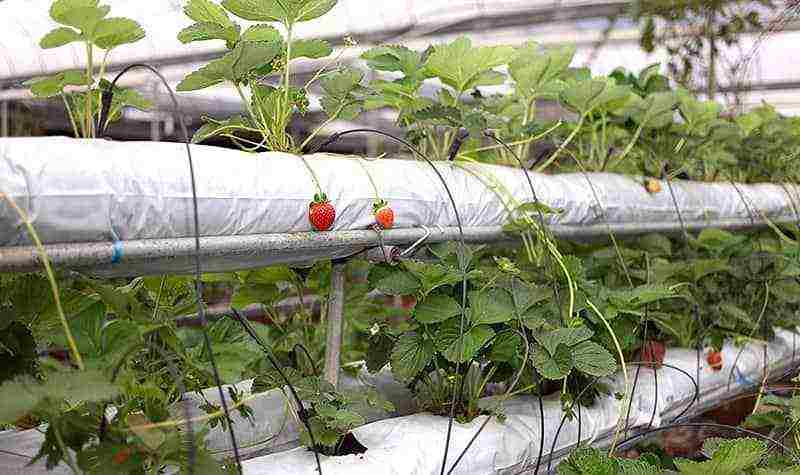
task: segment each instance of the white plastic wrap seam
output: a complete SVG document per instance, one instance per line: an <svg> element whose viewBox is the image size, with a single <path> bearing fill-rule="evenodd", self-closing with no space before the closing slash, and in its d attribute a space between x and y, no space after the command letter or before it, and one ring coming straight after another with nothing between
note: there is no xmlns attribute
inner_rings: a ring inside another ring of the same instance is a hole
<svg viewBox="0 0 800 475"><path fill-rule="evenodd" d="M193 236L192 199L185 147L175 143L125 142L60 138L0 138L0 189L26 211L44 244L79 243L178 238ZM193 146L201 236L235 236L311 231L307 216L308 204L316 191L311 175L298 156L281 153L254 154L206 146ZM385 159L373 161L340 156L318 155L306 157L337 212L334 230L364 230L373 223L372 206L376 194L362 165L371 173L381 198L387 200L395 210L395 227L456 226L456 219L445 189L430 166L420 161ZM548 216L549 223L571 226L628 223L679 223L678 215L665 183L660 193L648 193L637 178L611 174L569 174L547 175L530 173L539 200L563 213ZM684 222L697 223L731 220L761 220L760 213L777 221L796 221L795 203L800 203L800 190L794 185L703 183L675 181L671 184ZM508 220L508 211L516 203L531 201L531 191L522 170L500 166L439 162L435 165L448 184L465 227L503 226ZM4 201L0 205L0 246L17 246L31 244L19 215ZM485 182L496 182L504 192L488 189ZM595 191L603 210L593 197Z"/></svg>
<svg viewBox="0 0 800 475"><path fill-rule="evenodd" d="M389 474L406 475L438 474L441 467L447 424L447 418L422 413L374 422L354 430L354 436L369 449L364 454L335 457L321 456L323 473L327 475ZM506 401L502 411L506 418L502 423L493 418L478 437L453 473L473 475L533 473L541 439L538 400L531 396L518 396ZM632 429L645 427L650 422L654 403L657 407L653 427L666 423L679 414L694 398L694 385L686 376L664 366L658 373L658 399L653 394L653 370L641 369L636 393L632 397L629 425ZM749 344L742 349L726 343L722 351L723 367L719 372L709 368L704 357L700 359L700 399L696 406L710 405L760 382L763 376L763 345ZM581 438L584 443L607 443L613 436L620 415L626 412L627 406L613 396L605 396L598 399L593 406L581 410ZM303 447L292 449L244 461L245 474L279 473L314 474L316 470L313 454ZM775 375L800 363L800 339L796 333L777 329L775 339L767 344L769 370ZM563 415L557 395L546 398L544 404L545 424L543 462L540 473L544 472L556 432ZM454 424L448 462L449 468L488 416L481 416L466 424ZM698 368L695 350L669 348L663 363L680 368L694 377ZM578 421L574 419L564 423L554 450L554 463L577 443ZM620 373L607 381L614 391L622 392L624 384ZM740 349L734 378L729 386L728 378ZM215 441L224 445L224 432L214 435ZM629 379L632 384L636 369L629 367Z"/></svg>

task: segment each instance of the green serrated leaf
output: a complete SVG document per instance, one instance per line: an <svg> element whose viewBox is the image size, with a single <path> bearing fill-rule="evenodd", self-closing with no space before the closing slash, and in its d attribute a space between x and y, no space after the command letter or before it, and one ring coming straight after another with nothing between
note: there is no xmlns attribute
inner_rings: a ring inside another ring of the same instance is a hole
<svg viewBox="0 0 800 475"><path fill-rule="evenodd" d="M490 326L486 325L480 325L470 328L468 322L464 321L464 333L463 337L459 337L460 326L461 322L459 317L455 317L442 324L439 328L436 334L436 346L445 358L452 362L459 362L463 363L472 360L480 349L494 336L494 332Z"/></svg>
<svg viewBox="0 0 800 475"><path fill-rule="evenodd" d="M444 295L429 295L421 302L417 303L414 309L413 314L414 319L420 323L429 324L442 322L452 317L460 314L461 308L459 304L451 297Z"/></svg>
<svg viewBox="0 0 800 475"><path fill-rule="evenodd" d="M493 342L489 357L492 361L509 363L516 367L519 360L522 360L523 343L522 338L518 333L511 331L507 331L498 335Z"/></svg>
<svg viewBox="0 0 800 475"><path fill-rule="evenodd" d="M73 42L82 41L83 37L80 33L72 28L66 27L61 27L53 30L48 33L41 39L39 44L42 49L47 49L56 48Z"/></svg>
<svg viewBox="0 0 800 475"><path fill-rule="evenodd" d="M592 337L595 333L586 326L571 328L560 328L547 332L542 332L534 334L535 340L551 354L554 354L558 345L562 345L571 347Z"/></svg>
<svg viewBox="0 0 800 475"><path fill-rule="evenodd" d="M610 352L596 343L591 341L585 341L571 348L574 366L577 370L589 375L598 377L607 376L615 372L617 368L616 362Z"/></svg>
<svg viewBox="0 0 800 475"><path fill-rule="evenodd" d="M100 21L96 26L93 37L94 44L100 48L105 50L109 50L125 44L129 44L137 42L145 37L145 30L136 22L126 18L107 18Z"/></svg>
<svg viewBox="0 0 800 475"><path fill-rule="evenodd" d="M557 380L564 378L569 374L573 367L572 355L568 346L561 344L555 347L552 353L540 346L537 346L532 355L532 363L540 375L546 379Z"/></svg>
<svg viewBox="0 0 800 475"><path fill-rule="evenodd" d="M363 72L357 70L352 68L345 68L334 72L327 75L320 81L320 85L324 92L321 102L323 108L329 118L337 118L347 120L351 120L358 116L363 109L363 101L359 94L362 89L361 82L363 78Z"/></svg>
<svg viewBox="0 0 800 475"><path fill-rule="evenodd" d="M509 66L509 72L516 84L516 89L518 93L529 100L545 96L551 96L556 85L555 83L566 70L574 57L575 51L575 46L566 46L550 49L541 53L539 45L533 42L528 42L517 50L517 56Z"/></svg>
<svg viewBox="0 0 800 475"><path fill-rule="evenodd" d="M329 56L333 51L331 46L327 41L316 39L309 40L297 40L292 43L291 59L295 59L303 57L313 59L323 58Z"/></svg>
<svg viewBox="0 0 800 475"><path fill-rule="evenodd" d="M45 78L33 80L27 84L30 88L33 95L37 97L52 97L61 94L67 86L80 86L89 84L85 73L78 71L67 71Z"/></svg>
<svg viewBox="0 0 800 475"><path fill-rule="evenodd" d="M419 280L411 273L398 268L387 267L383 266L373 266L368 276L368 280L371 286L376 289L389 295L411 295L415 293L419 290L421 285Z"/></svg>
<svg viewBox="0 0 800 475"><path fill-rule="evenodd" d="M406 381L412 379L430 363L434 355L435 350L433 342L424 338L420 333L410 332L402 335L395 344L390 357L393 373L398 379Z"/></svg>
<svg viewBox="0 0 800 475"><path fill-rule="evenodd" d="M210 0L190 0L184 7L183 11L188 17L198 23L212 23L220 26L225 29L232 28L236 28L236 25L232 22L223 8Z"/></svg>
<svg viewBox="0 0 800 475"><path fill-rule="evenodd" d="M413 79L424 79L425 75L422 57L420 53L400 45L385 45L369 49L360 56L366 61L367 65L371 68L379 71L402 72L406 78Z"/></svg>
<svg viewBox="0 0 800 475"><path fill-rule="evenodd" d="M447 285L451 285L462 281L462 276L457 270L443 265L424 263L420 261L406 260L403 265L411 274L417 278L421 285L421 293L425 295L440 287Z"/></svg>
<svg viewBox="0 0 800 475"><path fill-rule="evenodd" d="M237 16L250 21L273 22L280 22L286 25L292 25L298 22L313 20L327 13L336 5L337 0L223 0L222 4L225 9Z"/></svg>
<svg viewBox="0 0 800 475"><path fill-rule="evenodd" d="M283 42L283 38L280 32L273 26L265 24L258 24L250 27L242 33L241 38L242 41L260 42L272 42L281 43Z"/></svg>
<svg viewBox="0 0 800 475"><path fill-rule="evenodd" d="M463 36L448 44L435 46L425 64L426 71L433 77L437 77L460 94L478 86L500 84L503 80L503 76L493 69L509 62L515 56L515 49L510 46L497 46L473 47L470 39Z"/></svg>
<svg viewBox="0 0 800 475"><path fill-rule="evenodd" d="M469 293L470 313L472 323L476 325L481 324L493 324L506 322L515 318L515 306L512 296L507 291L497 288L493 288L485 291L473 291Z"/></svg>
<svg viewBox="0 0 800 475"><path fill-rule="evenodd" d="M224 40L229 45L233 45L239 38L239 30L238 26L234 26L226 27L217 23L205 22L199 22L183 29L178 35L178 38L183 44L197 41L218 40Z"/></svg>

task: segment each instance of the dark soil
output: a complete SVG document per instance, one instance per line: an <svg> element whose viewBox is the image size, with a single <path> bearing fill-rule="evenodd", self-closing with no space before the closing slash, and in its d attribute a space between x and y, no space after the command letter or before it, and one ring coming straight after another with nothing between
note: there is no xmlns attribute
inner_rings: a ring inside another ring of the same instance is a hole
<svg viewBox="0 0 800 475"><path fill-rule="evenodd" d="M367 448L360 443L355 437L352 433L347 433L343 438L342 442L339 446L334 456L340 456L361 454L367 451Z"/></svg>

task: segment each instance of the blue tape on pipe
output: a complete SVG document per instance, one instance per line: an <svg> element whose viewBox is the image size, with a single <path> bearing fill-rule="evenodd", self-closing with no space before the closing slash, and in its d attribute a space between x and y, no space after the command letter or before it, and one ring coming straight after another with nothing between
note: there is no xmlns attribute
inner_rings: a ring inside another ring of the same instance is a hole
<svg viewBox="0 0 800 475"><path fill-rule="evenodd" d="M120 262L123 252L123 247L121 241L114 241L112 249L112 258L111 260L112 264L116 264Z"/></svg>

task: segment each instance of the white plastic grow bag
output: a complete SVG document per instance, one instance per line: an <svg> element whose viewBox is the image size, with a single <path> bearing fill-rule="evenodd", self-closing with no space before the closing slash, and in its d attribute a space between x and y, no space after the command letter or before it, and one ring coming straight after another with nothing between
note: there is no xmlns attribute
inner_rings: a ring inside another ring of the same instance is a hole
<svg viewBox="0 0 800 475"><path fill-rule="evenodd" d="M193 237L192 197L187 157L182 143L118 142L61 138L0 138L0 189L27 211L44 244ZM216 236L288 233L312 230L307 217L308 205L316 191L311 176L299 157L282 153L250 154L233 150L193 145L201 236ZM376 195L362 165L370 171L382 198L389 201L395 212L395 228L457 225L456 217L445 190L433 169L424 162L390 159L371 161L340 156L319 155L306 157L337 212L334 230L367 229L373 222L371 210ZM679 223L675 207L665 184L661 193L648 194L637 178L608 174L567 174L549 175L530 173L539 200L564 212L547 218L551 223L571 226L611 223ZM777 221L797 219L795 203L800 203L800 189L792 185L738 185L746 204L732 184L676 182L672 185L683 219L689 224L731 219L744 223L760 219L759 212ZM501 226L507 222L510 200L487 187L486 180L498 182L517 202L533 201L524 172L512 167L439 162L435 165L451 189L464 227ZM0 205L0 247L31 243L18 214L4 201ZM595 192L605 212L603 216L594 197Z"/></svg>
<svg viewBox="0 0 800 475"><path fill-rule="evenodd" d="M440 473L448 419L427 414L416 414L367 424L353 431L357 439L369 449L363 454L335 457L320 456L324 475L359 474L434 475ZM460 474L514 474L534 470L541 440L538 401L534 396L514 397L505 404L503 412L507 418L501 423L494 417L475 441L454 472ZM694 385L687 377L665 366L659 372L659 392L656 400L653 390L653 370L641 369L628 421L630 428L646 426L650 422L654 401L657 401L656 416L653 420L653 428L677 416L694 399ZM728 376L740 349L727 342L722 350L723 367L719 372L709 368L703 356L700 360L700 400L696 405L701 407L735 394L761 381L763 368L763 345L750 344L745 346L736 364L735 377L728 386ZM627 412L627 405L612 396L600 397L591 408L583 408L581 412L581 441L603 445L613 436L620 414ZM303 446L294 449L257 458L244 462L245 473L254 475L268 473L316 474L314 455ZM782 371L800 362L800 338L795 344L796 334L778 329L776 338L766 346L771 371ZM553 396L545 399L544 410L545 429L541 473L545 470L553 441L563 415L558 398ZM487 417L481 416L467 424L454 424L448 459L448 470ZM668 349L663 363L681 368L694 377L697 370L696 351L685 349ZM553 467L566 450L578 443L578 420L574 419L565 421L555 447ZM623 377L618 374L607 381L615 391L624 390ZM629 366L629 380L632 385L636 370Z"/></svg>

